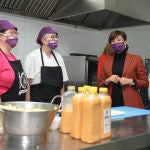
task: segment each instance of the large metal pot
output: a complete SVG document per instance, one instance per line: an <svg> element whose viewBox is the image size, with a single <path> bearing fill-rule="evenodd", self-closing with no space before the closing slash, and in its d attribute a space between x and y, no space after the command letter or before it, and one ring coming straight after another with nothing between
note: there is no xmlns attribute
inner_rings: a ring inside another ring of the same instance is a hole
<svg viewBox="0 0 150 150"><path fill-rule="evenodd" d="M44 109L44 111L23 111L19 110L19 111L12 110L6 109L8 110L3 109L2 111L3 121L4 132L8 134L14 135L29 136L35 136L45 134L48 130L50 125L58 110L58 106L53 104L48 103L34 102L20 102L16 101L18 102L4 102L0 104L2 105L6 105L10 104L17 107L29 109L30 108L37 108Z"/></svg>

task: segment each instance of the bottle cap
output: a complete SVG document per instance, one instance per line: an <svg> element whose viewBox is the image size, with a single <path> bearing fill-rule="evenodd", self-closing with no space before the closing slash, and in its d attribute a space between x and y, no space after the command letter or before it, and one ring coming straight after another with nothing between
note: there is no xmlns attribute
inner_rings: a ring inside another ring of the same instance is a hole
<svg viewBox="0 0 150 150"><path fill-rule="evenodd" d="M83 88L84 88L84 92L88 92L91 86L87 85L84 85Z"/></svg>
<svg viewBox="0 0 150 150"><path fill-rule="evenodd" d="M78 92L84 92L84 88L82 87L78 87Z"/></svg>
<svg viewBox="0 0 150 150"><path fill-rule="evenodd" d="M67 85L67 90L75 90L75 86L69 85L68 87Z"/></svg>
<svg viewBox="0 0 150 150"><path fill-rule="evenodd" d="M92 86L92 87L89 88L89 93L96 94L97 92L97 87Z"/></svg>
<svg viewBox="0 0 150 150"><path fill-rule="evenodd" d="M104 88L100 87L102 88L99 88L99 92L106 92L107 93L108 92L108 88L102 87Z"/></svg>

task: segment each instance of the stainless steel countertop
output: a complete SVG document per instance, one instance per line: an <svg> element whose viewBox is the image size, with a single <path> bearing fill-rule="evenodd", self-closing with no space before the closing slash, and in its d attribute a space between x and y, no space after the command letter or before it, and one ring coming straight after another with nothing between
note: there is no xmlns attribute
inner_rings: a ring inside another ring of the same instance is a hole
<svg viewBox="0 0 150 150"><path fill-rule="evenodd" d="M42 144L39 146L35 145L37 144L31 145L24 145L19 144L19 141L14 138L5 140L6 136L1 135L0 138L0 150L76 150L80 149L95 150L99 149L100 150L106 150L110 149L115 150L121 150L138 149L144 147L146 147L150 145L150 115L145 115L141 116L128 118L121 120L112 121L112 137L104 140L100 140L99 142L92 144L88 144L75 139L71 138L69 134L60 134L58 130L54 131L49 131L47 137L48 139L46 144Z"/></svg>

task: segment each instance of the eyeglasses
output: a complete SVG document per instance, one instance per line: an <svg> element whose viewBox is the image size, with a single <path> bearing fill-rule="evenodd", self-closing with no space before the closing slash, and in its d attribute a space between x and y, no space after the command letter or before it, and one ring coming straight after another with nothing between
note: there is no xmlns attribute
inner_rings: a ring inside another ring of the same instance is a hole
<svg viewBox="0 0 150 150"><path fill-rule="evenodd" d="M0 33L1 34L5 36L16 36L20 34L17 32L9 32L8 34Z"/></svg>
<svg viewBox="0 0 150 150"><path fill-rule="evenodd" d="M57 35L53 35L49 37L53 38L51 39L57 38L58 40L59 36Z"/></svg>
<svg viewBox="0 0 150 150"><path fill-rule="evenodd" d="M15 32L13 31L8 34L10 35L19 35L19 32Z"/></svg>
<svg viewBox="0 0 150 150"><path fill-rule="evenodd" d="M15 32L7 34L1 33L0 34L1 34L7 37L11 37L14 36L12 37L19 35L19 33L18 32Z"/></svg>
<svg viewBox="0 0 150 150"><path fill-rule="evenodd" d="M58 39L60 37L57 35L45 35L45 38L48 39Z"/></svg>

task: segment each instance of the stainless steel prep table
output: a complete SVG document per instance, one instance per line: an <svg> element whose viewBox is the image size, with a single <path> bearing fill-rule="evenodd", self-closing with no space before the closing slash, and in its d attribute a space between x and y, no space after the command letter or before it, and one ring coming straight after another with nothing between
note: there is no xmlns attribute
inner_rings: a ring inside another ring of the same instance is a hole
<svg viewBox="0 0 150 150"><path fill-rule="evenodd" d="M80 140L76 140L72 138L71 138L69 134L60 134L58 130L54 131L50 131L48 134L48 140L47 144L38 147L30 145L19 145L18 141L12 140L9 141L3 140L4 136L0 137L1 144L0 145L0 150L76 150L78 149L95 150L123 150L137 149L150 146L150 115L143 115L141 116L132 117L128 118L125 118L121 120L112 121L112 137L98 142L93 144L89 144L81 142Z"/></svg>

